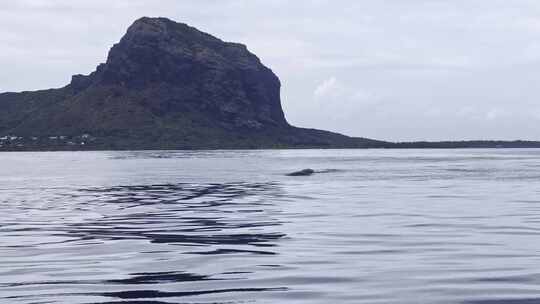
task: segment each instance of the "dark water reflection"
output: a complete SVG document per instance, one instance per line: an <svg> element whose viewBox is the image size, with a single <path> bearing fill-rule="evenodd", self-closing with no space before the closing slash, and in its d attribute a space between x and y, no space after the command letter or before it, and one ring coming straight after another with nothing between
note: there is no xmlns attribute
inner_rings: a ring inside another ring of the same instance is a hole
<svg viewBox="0 0 540 304"><path fill-rule="evenodd" d="M189 151L58 153L14 153L0 154L4 166L0 173L0 303L161 303L355 303L527 304L540 302L540 150L364 151L305 151ZM289 177L285 174L303 168L313 168L317 173L309 177Z"/></svg>
<svg viewBox="0 0 540 304"><path fill-rule="evenodd" d="M208 266L209 258L228 255L244 259L252 255L277 255L273 249L286 235L280 231L279 209L264 197L280 195L280 186L272 183L183 184L170 184L97 187L59 191L42 190L39 194L35 193L14 208L27 213L37 212L43 217L55 217L54 221L27 218L25 222L5 220L0 229L3 239L3 252L12 263L10 272L20 281L0 283L1 294L6 301L37 303L44 299L62 299L59 303L103 303L107 299L131 300L188 297L204 295L286 291L286 287L277 285L266 287L227 287L222 281L236 281L244 279L254 271L220 272L220 265ZM48 275L42 281L29 274L31 269L59 275ZM204 268L204 273L183 271L189 268ZM128 273L127 269L147 269L145 273ZM169 292L162 287L178 286L187 285ZM79 265L90 270L65 274L76 270ZM200 288L202 282L211 282L210 288ZM109 271L99 264L110 264L114 271ZM90 278L107 276L123 278L95 279ZM29 255L20 259L16 256L23 252ZM126 273L118 272L119 268L126 268ZM165 269L173 271L149 271L155 269ZM61 277L76 277L67 281ZM134 291L130 286L137 286Z"/></svg>
<svg viewBox="0 0 540 304"><path fill-rule="evenodd" d="M257 184L237 183L231 184L191 185L187 184L138 186L128 186L99 189L82 189L83 196L89 197L88 204L111 204L122 213L118 215L104 217L92 222L68 224L66 231L69 235L84 239L109 239L113 240L146 238L153 243L160 243L190 245L248 245L260 247L269 247L274 246L273 242L286 235L277 232L267 233L234 233L259 227L278 226L280 222L264 213L273 205L265 201L254 202L249 200L241 201L242 197L274 192L279 190L275 184ZM156 210L142 212L129 209L157 206ZM261 214L265 220L255 216L250 220L250 214ZM246 214L239 217L232 217L228 214ZM219 251L227 252L223 248ZM248 251L254 253L260 251Z"/></svg>

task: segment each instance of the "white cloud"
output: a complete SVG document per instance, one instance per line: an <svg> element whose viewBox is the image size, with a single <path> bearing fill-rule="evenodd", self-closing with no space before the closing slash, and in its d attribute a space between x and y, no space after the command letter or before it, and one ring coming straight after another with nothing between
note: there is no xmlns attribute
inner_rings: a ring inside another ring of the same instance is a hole
<svg viewBox="0 0 540 304"><path fill-rule="evenodd" d="M354 108L358 106L371 106L377 104L381 101L381 98L370 91L361 87L342 82L337 77L333 76L321 82L315 89L313 93L315 100L324 101L331 100L333 101L332 106L344 109L348 108Z"/></svg>
<svg viewBox="0 0 540 304"><path fill-rule="evenodd" d="M313 94L316 99L319 99L327 97L335 97L339 96L342 92L343 88L341 84L338 81L336 77L332 76L324 81L316 87Z"/></svg>

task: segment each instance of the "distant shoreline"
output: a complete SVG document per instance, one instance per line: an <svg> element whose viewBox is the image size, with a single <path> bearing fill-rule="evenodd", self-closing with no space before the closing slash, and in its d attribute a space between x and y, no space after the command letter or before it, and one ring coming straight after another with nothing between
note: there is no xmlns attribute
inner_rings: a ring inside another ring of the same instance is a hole
<svg viewBox="0 0 540 304"><path fill-rule="evenodd" d="M44 146L40 147L18 146L8 146L0 147L0 152L61 152L108 151L112 152L117 151L208 151L231 150L313 150L321 149L322 150L345 150L390 149L395 150L432 149L439 150L462 149L540 149L540 141L529 141L517 140L515 141L443 141L431 142L427 141L411 142L379 142L373 146L357 147L352 147L312 146L281 146L267 147L263 146L259 147L229 147L225 146L221 147L180 147L176 148L170 147L122 147L114 148L110 147L80 146Z"/></svg>

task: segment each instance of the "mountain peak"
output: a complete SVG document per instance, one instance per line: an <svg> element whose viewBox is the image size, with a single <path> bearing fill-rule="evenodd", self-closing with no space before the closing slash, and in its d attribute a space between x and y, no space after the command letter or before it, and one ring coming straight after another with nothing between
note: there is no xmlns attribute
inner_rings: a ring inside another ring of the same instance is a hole
<svg viewBox="0 0 540 304"><path fill-rule="evenodd" d="M160 18L141 17L143 18L138 19L129 27L127 31L127 35L157 36L162 36L167 35L167 29L169 24L174 23L170 19L158 17Z"/></svg>
<svg viewBox="0 0 540 304"><path fill-rule="evenodd" d="M136 20L128 29L124 39L130 39L128 38L138 37L146 39L172 37L177 36L175 37L183 36L183 38L199 39L204 38L216 41L220 41L220 40L208 34L202 32L184 23L179 23L163 17L143 17Z"/></svg>
<svg viewBox="0 0 540 304"><path fill-rule="evenodd" d="M182 23L174 21L168 18L164 17L152 17L144 16L134 21L132 25L143 24L182 24Z"/></svg>
<svg viewBox="0 0 540 304"><path fill-rule="evenodd" d="M120 84L133 87L139 87L154 83L177 83L183 79L196 68L198 71L202 68L224 72L234 70L250 70L271 73L269 69L263 66L259 59L242 44L226 42L186 24L175 22L166 18L154 18L144 17L134 21L120 41L111 48L106 63L98 67L93 82ZM278 81L276 76L274 81Z"/></svg>

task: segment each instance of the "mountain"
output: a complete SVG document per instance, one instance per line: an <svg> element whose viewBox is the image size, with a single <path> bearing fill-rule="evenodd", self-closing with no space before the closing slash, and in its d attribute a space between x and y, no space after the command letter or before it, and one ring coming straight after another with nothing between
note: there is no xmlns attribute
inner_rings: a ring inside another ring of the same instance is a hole
<svg viewBox="0 0 540 304"><path fill-rule="evenodd" d="M0 151L23 150L87 150L158 149L320 148L488 148L503 147L507 148L540 147L540 142L518 141L482 141L393 143L362 138L355 138L322 130L298 128L290 125L286 120L281 106L280 93L281 84L277 76L242 44L226 42L187 25L164 18L151 18L143 17L132 24L123 38L111 48L105 63L99 65L91 75L74 75L70 83L63 88L29 92L0 94Z"/></svg>
<svg viewBox="0 0 540 304"><path fill-rule="evenodd" d="M0 149L38 150L99 149L204 149L227 148L274 148L285 147L360 148L385 146L385 142L361 138L354 138L321 130L297 128L287 123L281 106L279 78L242 44L226 42L187 25L164 18L150 18L144 17L134 22L120 41L110 49L106 63L100 64L91 75L74 75L70 83L63 88L29 92L0 94Z"/></svg>

